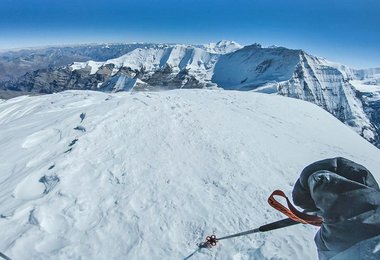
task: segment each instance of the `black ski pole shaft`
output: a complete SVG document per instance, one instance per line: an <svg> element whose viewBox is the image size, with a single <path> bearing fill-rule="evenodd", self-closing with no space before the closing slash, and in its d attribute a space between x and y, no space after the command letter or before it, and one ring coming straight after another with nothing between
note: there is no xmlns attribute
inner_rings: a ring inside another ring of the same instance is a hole
<svg viewBox="0 0 380 260"><path fill-rule="evenodd" d="M0 252L0 257L6 260L12 260L12 259Z"/></svg>
<svg viewBox="0 0 380 260"><path fill-rule="evenodd" d="M296 221L295 221L289 218L281 220L271 223L261 226L258 228L250 230L243 232L238 233L231 235L219 238L217 238L218 241L221 240L242 236L255 233L264 232L273 230L290 226L301 223Z"/></svg>
<svg viewBox="0 0 380 260"><path fill-rule="evenodd" d="M259 226L259 231L262 232L270 231L273 230L290 226L298 224L300 224L300 222L298 222L289 218L288 218L267 224L260 227Z"/></svg>

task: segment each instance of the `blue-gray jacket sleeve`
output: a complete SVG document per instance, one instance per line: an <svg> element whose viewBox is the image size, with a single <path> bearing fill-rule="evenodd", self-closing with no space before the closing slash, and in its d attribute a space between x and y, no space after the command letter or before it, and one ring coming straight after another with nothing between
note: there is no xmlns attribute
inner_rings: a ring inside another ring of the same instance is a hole
<svg viewBox="0 0 380 260"><path fill-rule="evenodd" d="M302 172L294 187L292 195L295 204L306 211L313 212L323 217L324 222L317 234L315 240L319 253L320 259L330 259L360 242L376 236L380 235L380 193L378 184L372 174L365 167L347 159L341 157L337 157L316 162L306 167Z"/></svg>

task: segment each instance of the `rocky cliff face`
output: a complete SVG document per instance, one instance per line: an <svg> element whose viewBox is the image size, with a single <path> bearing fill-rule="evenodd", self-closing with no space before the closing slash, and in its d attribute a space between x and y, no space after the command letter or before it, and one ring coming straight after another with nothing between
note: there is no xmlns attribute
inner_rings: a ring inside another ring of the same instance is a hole
<svg viewBox="0 0 380 260"><path fill-rule="evenodd" d="M4 87L9 90L43 93L51 93L71 89L84 89L97 90L97 84L107 79L112 70L111 66L106 66L94 74L90 74L90 71L86 69L72 71L70 68L66 67L55 69L50 68L37 70L31 73L28 73L14 81L9 81L4 84Z"/></svg>
<svg viewBox="0 0 380 260"><path fill-rule="evenodd" d="M377 134L372 142L378 147L380 147L380 69L370 69L368 70L354 70L353 73L357 76L357 80L351 80L350 82L356 90L357 96L362 102L363 107L366 114L371 123L374 127Z"/></svg>
<svg viewBox="0 0 380 260"><path fill-rule="evenodd" d="M353 78L353 74L349 68L330 63L326 61L309 55L301 51L299 61L290 79L279 84L278 93L285 96L296 98L311 102L323 108L331 113L340 120L354 129L368 140L372 142L378 139L378 133L365 112L363 106L362 101L358 95L356 90L350 82Z"/></svg>

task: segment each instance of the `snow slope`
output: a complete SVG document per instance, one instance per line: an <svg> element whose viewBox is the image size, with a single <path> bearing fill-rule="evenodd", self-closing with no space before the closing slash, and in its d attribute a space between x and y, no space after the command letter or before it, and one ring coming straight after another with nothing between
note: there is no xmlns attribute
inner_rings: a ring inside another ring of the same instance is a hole
<svg viewBox="0 0 380 260"><path fill-rule="evenodd" d="M220 57L215 65L212 81L225 89L251 90L269 82L280 82L288 80L291 78L296 67L300 60L300 56L301 50L292 50L280 47L276 48L263 48L258 44L254 44L245 47L235 52L224 55Z"/></svg>
<svg viewBox="0 0 380 260"><path fill-rule="evenodd" d="M343 156L365 165L380 181L380 151L344 125L330 114L315 105L299 100L259 93L215 90L177 90L161 92L116 93L112 94L87 91L67 91L56 94L32 97L23 96L0 103L0 251L15 259L182 259L194 251L196 243L212 232L220 236L256 227L284 217L267 205L266 200L271 191L281 188L289 195L300 171L311 162L328 157ZM216 248L199 252L191 259L316 259L316 250L312 240L317 228L299 225L272 232L223 241Z"/></svg>

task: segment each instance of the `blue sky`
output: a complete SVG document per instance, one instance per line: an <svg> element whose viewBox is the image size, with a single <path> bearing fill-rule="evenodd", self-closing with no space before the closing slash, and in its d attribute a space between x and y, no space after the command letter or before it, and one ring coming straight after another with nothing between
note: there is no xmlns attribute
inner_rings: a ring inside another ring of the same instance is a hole
<svg viewBox="0 0 380 260"><path fill-rule="evenodd" d="M380 67L380 0L372 0L238 0L229 1L223 0L106 0L100 1L84 0L0 0L0 49L32 46L101 42L161 42L206 43L224 39L236 41L243 44L261 43L265 46L276 45L305 50L312 54L320 56L358 68L365 67Z"/></svg>

